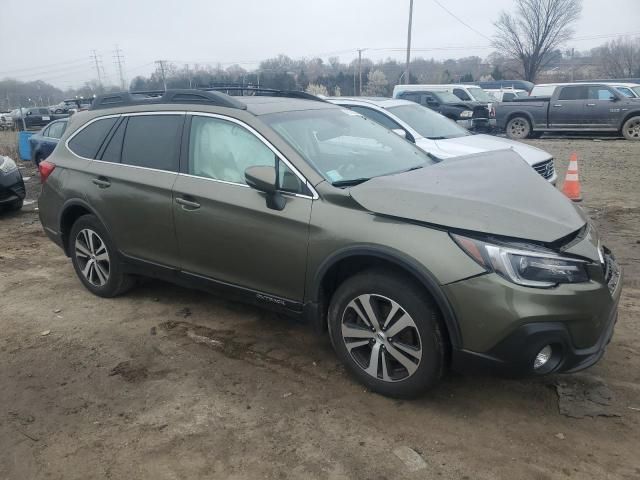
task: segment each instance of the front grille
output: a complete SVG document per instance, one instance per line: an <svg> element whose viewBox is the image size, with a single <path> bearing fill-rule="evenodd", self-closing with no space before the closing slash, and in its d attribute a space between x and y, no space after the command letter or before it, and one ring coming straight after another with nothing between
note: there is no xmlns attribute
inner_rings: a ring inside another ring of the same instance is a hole
<svg viewBox="0 0 640 480"><path fill-rule="evenodd" d="M542 176L543 178L548 179L553 176L555 171L553 158L546 161L541 162L533 165L534 170Z"/></svg>
<svg viewBox="0 0 640 480"><path fill-rule="evenodd" d="M603 247L603 254L604 264L603 262L604 277L610 291L612 293L614 292L618 284L620 277L620 269L612 253L605 247Z"/></svg>
<svg viewBox="0 0 640 480"><path fill-rule="evenodd" d="M489 111L488 107L482 106L478 106L473 108L473 117L471 117L475 119L478 118L483 118L488 119L489 117Z"/></svg>

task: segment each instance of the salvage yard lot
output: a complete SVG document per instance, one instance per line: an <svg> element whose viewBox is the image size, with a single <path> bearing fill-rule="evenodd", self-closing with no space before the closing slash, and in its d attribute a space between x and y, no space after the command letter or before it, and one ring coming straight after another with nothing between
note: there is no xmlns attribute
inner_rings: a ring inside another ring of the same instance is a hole
<svg viewBox="0 0 640 480"><path fill-rule="evenodd" d="M486 479L635 479L640 477L640 332L640 141L545 138L528 142L554 154L561 184L571 151L578 153L585 207L598 226L606 244L614 251L626 274L617 330L602 362L583 373L522 380L449 376L431 393L415 401L397 401L369 393L347 375L332 352L327 337L317 337L304 326L261 310L152 280L122 297L108 300L92 296L78 281L69 260L43 233L32 203L19 213L0 216L0 479L178 478L375 479L415 478ZM30 199L37 199L39 181L30 163L22 163ZM7 153L13 134L0 133L0 154ZM413 464L398 453L411 449L424 460Z"/></svg>

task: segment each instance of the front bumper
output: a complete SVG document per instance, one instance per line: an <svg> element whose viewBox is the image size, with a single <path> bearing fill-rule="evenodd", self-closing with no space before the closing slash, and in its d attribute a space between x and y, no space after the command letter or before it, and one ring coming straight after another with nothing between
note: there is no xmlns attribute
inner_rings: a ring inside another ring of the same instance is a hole
<svg viewBox="0 0 640 480"><path fill-rule="evenodd" d="M12 204L20 200L24 199L26 195L26 191L20 170L17 169L7 174L0 173L0 205Z"/></svg>
<svg viewBox="0 0 640 480"><path fill-rule="evenodd" d="M622 285L622 274L616 264L617 276L608 282L593 280L585 284L561 285L553 289L534 289L515 285L494 274L488 274L446 286L447 294L458 317L462 335L462 345L452 350L452 370L468 373L494 373L512 376L521 376L559 372L573 372L587 368L599 361L612 337L617 319L617 311ZM535 371L533 367L534 360L539 351L547 345L551 345L553 352L552 358L547 366Z"/></svg>

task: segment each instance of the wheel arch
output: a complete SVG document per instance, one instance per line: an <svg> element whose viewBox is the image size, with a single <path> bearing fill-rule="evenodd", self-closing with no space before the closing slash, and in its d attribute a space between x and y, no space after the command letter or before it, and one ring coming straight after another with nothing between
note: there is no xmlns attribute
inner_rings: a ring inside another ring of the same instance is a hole
<svg viewBox="0 0 640 480"><path fill-rule="evenodd" d="M69 257L68 244L68 236L73 225L79 217L88 214L95 215L106 228L108 228L101 217L86 201L79 199L72 199L64 203L60 213L58 221L60 236L65 254Z"/></svg>
<svg viewBox="0 0 640 480"><path fill-rule="evenodd" d="M621 132L626 122L630 119L634 117L640 117L640 110L636 110L626 114L619 125L619 129Z"/></svg>
<svg viewBox="0 0 640 480"><path fill-rule="evenodd" d="M454 311L434 275L417 261L404 253L388 247L369 245L362 245L349 247L336 251L321 264L316 271L309 289L305 306L314 306L307 313L316 330L321 332L326 329L327 321L326 317L331 296L342 282L351 276L365 269L377 266L394 270L411 278L429 293L439 309L446 329L446 335L452 347L457 348L462 347L462 338L459 326Z"/></svg>

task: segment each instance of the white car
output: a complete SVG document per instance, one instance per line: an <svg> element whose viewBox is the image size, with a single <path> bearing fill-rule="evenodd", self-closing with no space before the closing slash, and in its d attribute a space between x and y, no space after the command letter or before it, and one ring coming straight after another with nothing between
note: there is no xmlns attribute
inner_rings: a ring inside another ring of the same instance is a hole
<svg viewBox="0 0 640 480"><path fill-rule="evenodd" d="M482 152L511 149L517 153L545 179L555 185L557 179L553 157L549 153L526 144L504 138L481 134L474 135L451 120L427 108L408 100L361 97L333 97L326 100L356 112L390 129L414 143L423 150L437 158L442 159Z"/></svg>
<svg viewBox="0 0 640 480"><path fill-rule="evenodd" d="M500 89L484 89L487 94L491 97L497 102L507 102L512 101L517 98L529 97L528 91L524 90L508 88L502 88Z"/></svg>

